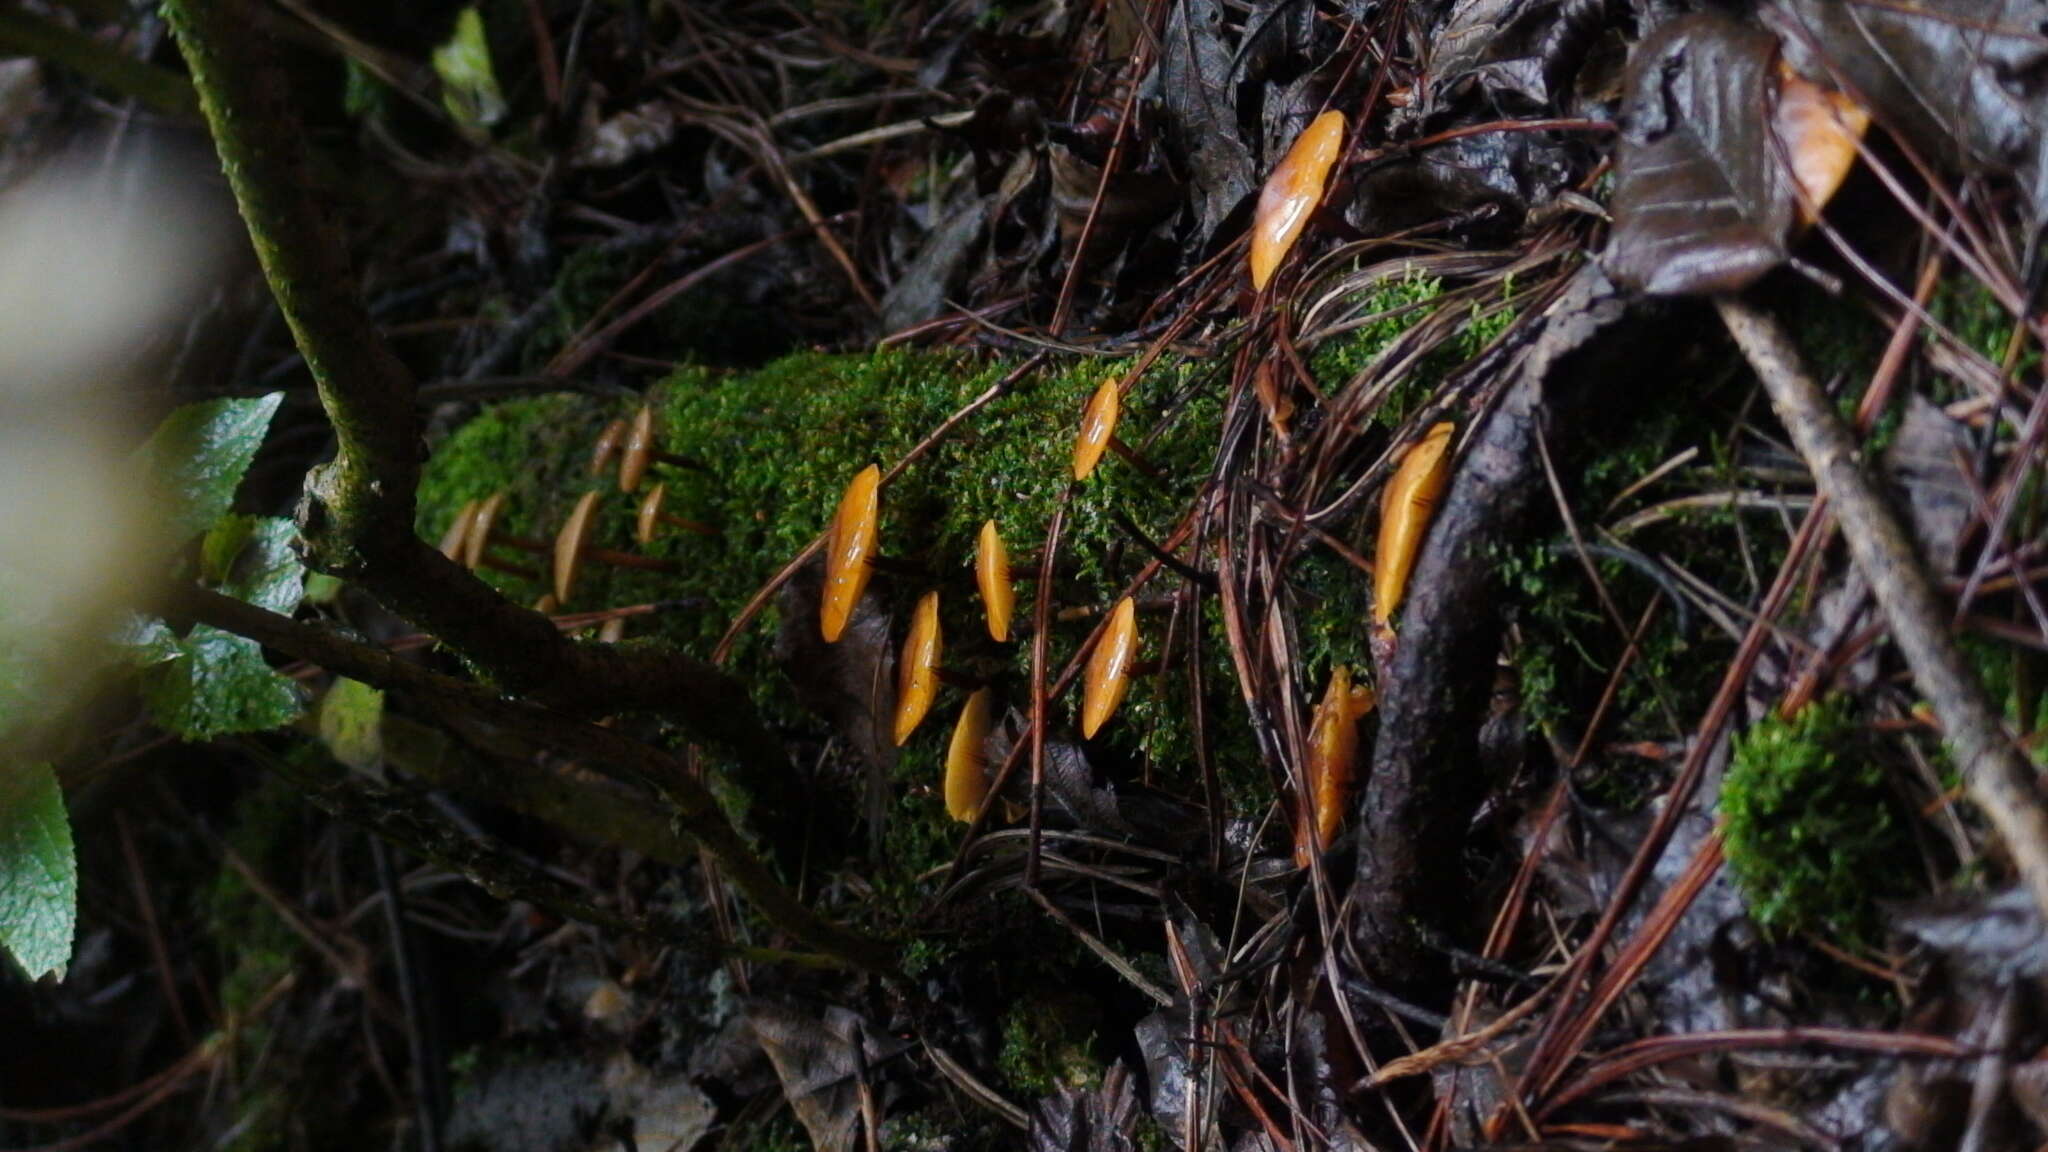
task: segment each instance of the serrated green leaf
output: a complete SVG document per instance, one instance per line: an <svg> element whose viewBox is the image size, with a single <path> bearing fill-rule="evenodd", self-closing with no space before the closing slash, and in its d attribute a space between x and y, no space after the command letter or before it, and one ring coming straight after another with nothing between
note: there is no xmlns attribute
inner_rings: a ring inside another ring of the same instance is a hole
<svg viewBox="0 0 2048 1152"><path fill-rule="evenodd" d="M202 624L179 642L177 657L145 669L141 678L142 694L157 724L189 740L203 740L230 733L262 731L280 727L296 719L302 711L298 686L269 667L258 643Z"/></svg>
<svg viewBox="0 0 2048 1152"><path fill-rule="evenodd" d="M216 581L219 591L276 613L289 614L296 609L303 594L304 569L291 547L297 528L290 520L270 517L226 516L208 533L202 555L212 552L217 536L224 541L223 548L233 547L219 567L220 575L207 577Z"/></svg>
<svg viewBox="0 0 2048 1152"><path fill-rule="evenodd" d="M321 701L318 718L320 737L337 761L360 770L367 770L379 765L383 755L381 735L384 693L354 680L338 677Z"/></svg>
<svg viewBox="0 0 2048 1152"><path fill-rule="evenodd" d="M460 126L472 131L488 127L504 115L505 104L494 74L484 22L478 8L471 6L461 9L450 38L433 51L432 64L442 83L444 105Z"/></svg>
<svg viewBox="0 0 2048 1152"><path fill-rule="evenodd" d="M140 669L176 659L181 655L180 639L164 620L157 617L134 613L129 613L110 639L131 666Z"/></svg>
<svg viewBox="0 0 2048 1152"><path fill-rule="evenodd" d="M284 395L280 392L257 398L230 398L196 403L179 408L164 420L141 452L155 492L170 503L167 519L172 536L181 542L211 527L231 506L235 491L251 462Z"/></svg>
<svg viewBox="0 0 2048 1152"><path fill-rule="evenodd" d="M0 943L34 980L54 971L61 976L70 959L76 919L77 875L71 832L60 787L47 763L22 766L0 765Z"/></svg>

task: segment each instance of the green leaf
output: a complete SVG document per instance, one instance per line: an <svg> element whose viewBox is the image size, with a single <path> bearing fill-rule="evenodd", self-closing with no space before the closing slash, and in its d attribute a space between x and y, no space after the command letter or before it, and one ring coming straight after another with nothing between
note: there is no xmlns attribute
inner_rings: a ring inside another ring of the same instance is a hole
<svg viewBox="0 0 2048 1152"><path fill-rule="evenodd" d="M451 37L433 51L432 64L443 85L443 102L450 114L464 129L474 132L493 124L504 115L506 107L494 75L484 22L478 8L469 5L460 11Z"/></svg>
<svg viewBox="0 0 2048 1152"><path fill-rule="evenodd" d="M202 567L207 579L216 583L219 591L273 612L289 614L297 608L303 592L304 569L290 545L296 534L296 526L286 518L234 516L223 517L206 536L202 546Z"/></svg>
<svg viewBox="0 0 2048 1152"><path fill-rule="evenodd" d="M304 599L314 604L328 604L333 602L339 594L344 584L339 578L325 573L313 572L306 575L304 583Z"/></svg>
<svg viewBox="0 0 2048 1152"><path fill-rule="evenodd" d="M61 975L70 959L76 918L77 872L71 832L58 782L47 763L22 766L0 766L0 943L35 980L52 971Z"/></svg>
<svg viewBox="0 0 2048 1152"><path fill-rule="evenodd" d="M154 491L172 503L167 516L172 535L180 542L208 529L230 509L237 487L250 464L284 395L280 392L257 398L229 398L182 406L165 419L141 451Z"/></svg>
<svg viewBox="0 0 2048 1152"><path fill-rule="evenodd" d="M176 643L176 656L145 668L141 678L142 694L157 724L189 740L203 740L227 733L262 731L281 727L299 717L301 706L298 686L269 667L258 643L202 624Z"/></svg>
<svg viewBox="0 0 2048 1152"><path fill-rule="evenodd" d="M367 770L377 767L383 756L381 729L384 695L380 690L350 679L338 678L321 701L318 718L320 736L336 760L353 768Z"/></svg>

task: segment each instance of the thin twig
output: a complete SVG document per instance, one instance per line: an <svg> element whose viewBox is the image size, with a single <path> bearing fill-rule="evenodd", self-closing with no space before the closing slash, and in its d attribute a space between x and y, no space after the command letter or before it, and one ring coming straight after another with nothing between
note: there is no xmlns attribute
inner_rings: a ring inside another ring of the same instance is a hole
<svg viewBox="0 0 2048 1152"><path fill-rule="evenodd" d="M1996 828L2038 907L2048 914L2048 813L2035 790L2033 769L2005 731L1982 686L1954 644L1947 622L1949 616L1908 533L1862 468L1860 449L1815 381L1805 372L1794 344L1774 319L1740 300L1724 297L1715 301L1721 317L1768 392L1773 405L1834 511L1856 567L1868 582L1903 657L1941 723L1973 799Z"/></svg>

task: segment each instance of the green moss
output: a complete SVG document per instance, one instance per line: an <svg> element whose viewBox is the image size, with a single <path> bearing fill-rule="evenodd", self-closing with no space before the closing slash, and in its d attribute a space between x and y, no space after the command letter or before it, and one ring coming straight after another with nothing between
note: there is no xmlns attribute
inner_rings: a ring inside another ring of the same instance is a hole
<svg viewBox="0 0 2048 1152"><path fill-rule="evenodd" d="M1001 1024L1002 1043L997 1058L997 1069L1006 1087L1013 1093L1030 1098L1046 1096L1061 1088L1093 1087L1100 1078L1101 1064L1094 1051L1094 1037L1084 1003L1052 993L1013 1005L1003 1016Z"/></svg>
<svg viewBox="0 0 2048 1152"><path fill-rule="evenodd" d="M1446 290L1441 280L1412 269L1383 279L1369 289L1354 294L1347 312L1366 322L1318 345L1309 356L1309 368L1319 387L1333 392L1370 367L1395 340L1427 317ZM1503 282L1498 299L1484 304L1474 299L1454 336L1423 356L1415 368L1394 385L1372 419L1388 428L1397 427L1425 403L1448 372L1479 353L1511 325L1519 312L1513 302L1514 289L1511 277Z"/></svg>
<svg viewBox="0 0 2048 1152"><path fill-rule="evenodd" d="M1939 282L1929 304L1929 313L1966 345L1995 364L2002 364L2015 331L2016 321L1988 288L1968 275L1956 275ZM2039 360L2039 353L2029 347L2016 367L2023 375Z"/></svg>
<svg viewBox="0 0 2048 1152"><path fill-rule="evenodd" d="M1901 891L1900 863L1909 847L1905 831L1893 815L1882 766L1874 759L1845 701L1837 699L1813 704L1790 720L1770 716L1740 737L1722 783L1720 805L1725 822L1725 850L1730 867L1758 923L1778 932L1821 931L1857 938L1875 926L1875 901Z"/></svg>
<svg viewBox="0 0 2048 1152"><path fill-rule="evenodd" d="M619 402L601 402L577 393L554 393L491 404L435 446L422 472L416 510L416 528L424 539L437 542L463 504L503 489L508 500L498 522L503 532L540 540L550 540L581 494L596 483L588 473L589 449L605 422L628 411ZM541 573L539 581L485 567L478 575L516 600L529 603L546 590L544 558L501 547L493 555ZM606 540L624 540L620 530L631 511L622 498L607 502Z"/></svg>

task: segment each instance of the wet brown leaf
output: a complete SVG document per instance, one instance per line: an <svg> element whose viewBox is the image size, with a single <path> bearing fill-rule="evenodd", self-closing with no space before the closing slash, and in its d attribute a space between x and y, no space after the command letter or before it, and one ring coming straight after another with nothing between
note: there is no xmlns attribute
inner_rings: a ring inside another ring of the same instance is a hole
<svg viewBox="0 0 2048 1152"><path fill-rule="evenodd" d="M1658 295L1702 294L1740 290L1781 263L1797 206L1789 176L1768 128L1775 39L1768 33L1722 16L1703 13L1667 23L1642 40L1630 58L1612 211L1615 228L1602 262L1623 287Z"/></svg>

